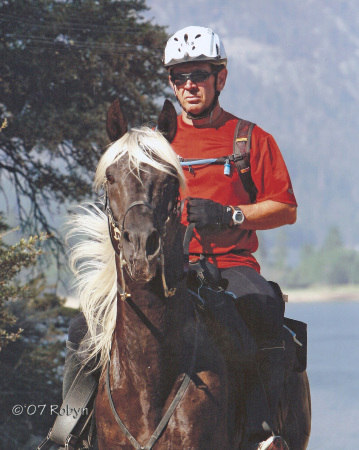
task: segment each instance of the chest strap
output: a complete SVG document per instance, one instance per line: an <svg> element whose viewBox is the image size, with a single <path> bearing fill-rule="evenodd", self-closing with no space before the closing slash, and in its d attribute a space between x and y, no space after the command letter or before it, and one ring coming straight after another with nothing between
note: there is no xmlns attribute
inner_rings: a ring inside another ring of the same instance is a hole
<svg viewBox="0 0 359 450"><path fill-rule="evenodd" d="M245 120L239 119L236 126L233 141L233 153L230 155L221 156L217 158L185 158L179 157L181 166L188 167L190 172L193 173L192 166L199 165L224 165L224 175L230 175L230 171L229 166L230 162L234 163L244 188L249 195L251 204L256 201L256 196L258 191L251 177L250 162L251 134L255 124Z"/></svg>

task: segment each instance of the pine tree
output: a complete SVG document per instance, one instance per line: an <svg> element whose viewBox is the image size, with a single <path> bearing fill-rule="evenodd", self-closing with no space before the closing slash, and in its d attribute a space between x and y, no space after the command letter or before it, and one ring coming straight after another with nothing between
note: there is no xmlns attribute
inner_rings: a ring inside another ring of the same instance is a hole
<svg viewBox="0 0 359 450"><path fill-rule="evenodd" d="M323 244L318 248L308 245L303 247L298 267L293 270L288 278L288 285L295 287L306 287L316 285L334 285L359 284L359 251L345 247L343 241L340 231L336 226L329 229Z"/></svg>
<svg viewBox="0 0 359 450"><path fill-rule="evenodd" d="M108 143L105 136L105 117L109 104L118 96L130 123L137 124L153 119L157 113L156 99L162 96L167 85L166 75L161 63L162 50L167 36L163 28L143 19L141 13L147 9L143 0L104 0L100 2L81 0L54 1L50 0L0 1L0 21L1 25L0 48L1 71L0 78L0 123L7 118L8 125L0 135L0 175L3 180L6 175L10 202L16 201L22 229L31 232L56 232L49 222L49 209L56 212L55 204L62 205L67 200L78 201L91 194L91 183L93 171L104 148Z"/></svg>

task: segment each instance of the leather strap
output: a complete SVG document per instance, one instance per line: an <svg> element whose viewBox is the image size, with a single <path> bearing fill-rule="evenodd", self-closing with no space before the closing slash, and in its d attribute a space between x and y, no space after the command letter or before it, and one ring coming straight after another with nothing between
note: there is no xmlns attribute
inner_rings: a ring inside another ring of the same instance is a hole
<svg viewBox="0 0 359 450"><path fill-rule="evenodd" d="M189 247L195 225L195 223L190 223L187 227L185 233L184 239L183 241L184 261L184 270L185 274L188 274L189 266Z"/></svg>
<svg viewBox="0 0 359 450"><path fill-rule="evenodd" d="M236 157L234 161L243 186L248 193L249 194L251 203L254 203L256 199L257 189L251 177L250 164L250 152L252 131L255 125L255 124L245 120L239 119L235 130L233 144L233 153Z"/></svg>
<svg viewBox="0 0 359 450"><path fill-rule="evenodd" d="M64 413L57 416L53 427L49 432L47 436L37 449L38 450L45 450L48 446L48 442L51 441L63 445L67 448L71 445L71 441L78 440L72 433L83 414L97 387L98 383L97 378L91 373L86 372L86 367L82 367L77 374L61 406L60 410Z"/></svg>
<svg viewBox="0 0 359 450"><path fill-rule="evenodd" d="M201 159L197 158L180 158L180 164L183 166L188 166L190 172L194 172L192 166L198 165L209 164L222 165L229 161L234 162L235 165L244 188L249 195L251 203L255 203L256 197L258 191L252 179L250 167L250 160L251 138L253 129L255 125L254 123L241 119L239 119L236 126L233 141L233 154L216 158Z"/></svg>

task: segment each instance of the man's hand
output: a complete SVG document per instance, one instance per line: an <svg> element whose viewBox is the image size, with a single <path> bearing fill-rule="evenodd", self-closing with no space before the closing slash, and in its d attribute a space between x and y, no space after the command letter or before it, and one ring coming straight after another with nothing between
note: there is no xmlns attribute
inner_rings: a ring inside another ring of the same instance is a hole
<svg viewBox="0 0 359 450"><path fill-rule="evenodd" d="M208 199L196 198L189 198L187 204L187 219L189 223L195 223L197 228L210 227L218 227L231 225L230 224L232 220L233 211L231 207L226 205L221 204Z"/></svg>

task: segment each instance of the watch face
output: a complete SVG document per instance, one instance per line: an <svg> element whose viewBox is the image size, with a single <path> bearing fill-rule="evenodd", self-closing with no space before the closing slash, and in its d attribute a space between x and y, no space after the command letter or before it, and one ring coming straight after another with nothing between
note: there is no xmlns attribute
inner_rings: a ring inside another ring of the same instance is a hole
<svg viewBox="0 0 359 450"><path fill-rule="evenodd" d="M233 218L234 223L238 224L242 224L244 220L244 216L242 211L240 210L235 210L235 211L232 218Z"/></svg>

